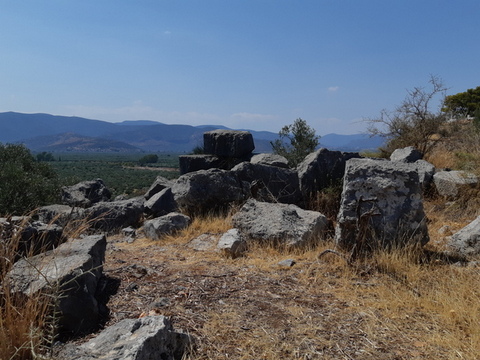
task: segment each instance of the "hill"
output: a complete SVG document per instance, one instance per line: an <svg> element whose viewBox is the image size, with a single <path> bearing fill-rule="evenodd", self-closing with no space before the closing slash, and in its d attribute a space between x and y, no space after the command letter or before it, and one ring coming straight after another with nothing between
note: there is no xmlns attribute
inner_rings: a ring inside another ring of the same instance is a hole
<svg viewBox="0 0 480 360"><path fill-rule="evenodd" d="M111 123L104 121L73 117L44 114L27 114L12 112L0 113L0 143L23 143L32 150L51 151L65 151L65 146L73 150L69 151L127 151L130 145L133 151L141 150L151 152L174 152L183 153L190 152L194 147L203 144L203 132L218 129L228 129L224 126L212 125L191 126L187 125L170 125L149 120L125 121L118 123ZM377 149L382 140L379 138L371 138L366 135L346 135L328 134L321 138L321 145L333 150L356 151ZM266 131L257 131L247 130L252 133L255 143L255 152L271 152L270 142L278 138L278 134ZM75 146L71 144L73 138L85 138ZM64 134L70 134L67 138ZM93 142L92 138L98 139Z"/></svg>

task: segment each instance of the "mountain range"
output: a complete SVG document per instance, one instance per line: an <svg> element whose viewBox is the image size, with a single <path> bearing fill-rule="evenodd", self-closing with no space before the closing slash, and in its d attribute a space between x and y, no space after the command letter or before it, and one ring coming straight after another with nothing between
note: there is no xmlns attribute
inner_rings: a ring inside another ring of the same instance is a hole
<svg viewBox="0 0 480 360"><path fill-rule="evenodd" d="M67 151L82 152L166 152L189 153L194 147L203 145L203 132L227 127L215 125L202 125L198 126L182 125L170 125L148 120L125 121L118 123L114 123L77 117L60 116L40 113L36 114L28 114L13 112L0 113L0 143L22 143L33 151L65 152ZM372 137L366 134L345 135L329 134L321 137L320 146L333 150L351 151L374 150L383 145L384 139L378 136ZM252 133L255 144L255 152L272 152L270 142L278 138L278 134L272 132L247 130Z"/></svg>

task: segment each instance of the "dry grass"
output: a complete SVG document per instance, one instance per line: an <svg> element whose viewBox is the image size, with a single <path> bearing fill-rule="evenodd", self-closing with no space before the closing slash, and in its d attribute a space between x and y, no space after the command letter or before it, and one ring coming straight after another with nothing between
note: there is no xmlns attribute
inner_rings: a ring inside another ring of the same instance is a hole
<svg viewBox="0 0 480 360"><path fill-rule="evenodd" d="M328 240L307 251L281 251L270 245L252 245L245 256L234 260L225 257L213 248L199 251L191 248L192 240L203 233L221 234L230 227L229 219L218 218L196 219L190 229L156 242L140 239L129 245L118 238L113 241L105 269L108 275L122 280L118 293L111 299L112 323L127 317L136 317L145 312L170 316L175 328L189 333L197 339L196 349L186 360L249 359L401 359L476 359L480 350L480 267L456 265L440 253L446 240L435 231L447 223L454 232L466 224L452 220L435 210L436 202L425 204L429 214L432 239L427 252L411 249L403 251L379 252L372 257L349 266L343 258L334 254L327 254L318 259L318 254L334 245ZM297 264L287 268L279 266L278 261L293 258Z"/></svg>

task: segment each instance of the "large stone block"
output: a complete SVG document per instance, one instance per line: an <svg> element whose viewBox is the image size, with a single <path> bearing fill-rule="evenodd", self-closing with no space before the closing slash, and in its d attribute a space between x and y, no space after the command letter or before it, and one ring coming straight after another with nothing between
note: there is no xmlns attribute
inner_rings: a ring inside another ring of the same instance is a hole
<svg viewBox="0 0 480 360"><path fill-rule="evenodd" d="M247 131L240 131L219 129L207 132L204 133L204 150L206 154L210 154L222 157L228 157L241 158L250 154L255 148L252 134Z"/></svg>
<svg viewBox="0 0 480 360"><path fill-rule="evenodd" d="M381 247L389 247L413 242L422 244L426 244L429 240L426 218L423 207L422 188L416 168L406 163L369 159L352 159L347 161L346 166L341 204L338 216L335 238L338 245L344 248L350 249L354 248L366 250Z"/></svg>

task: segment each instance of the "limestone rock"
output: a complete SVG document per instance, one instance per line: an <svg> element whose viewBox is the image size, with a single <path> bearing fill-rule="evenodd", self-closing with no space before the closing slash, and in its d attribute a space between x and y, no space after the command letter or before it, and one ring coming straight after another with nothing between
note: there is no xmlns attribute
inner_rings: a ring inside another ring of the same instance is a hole
<svg viewBox="0 0 480 360"><path fill-rule="evenodd" d="M221 129L210 131L204 133L204 150L206 154L210 154L222 157L228 157L241 158L250 154L255 148L252 134L247 131L226 130Z"/></svg>
<svg viewBox="0 0 480 360"><path fill-rule="evenodd" d="M412 242L426 244L429 240L426 218L423 207L422 190L416 169L409 164L404 163L370 159L352 159L347 161L346 166L341 205L337 220L335 239L337 244L341 247L351 249L356 246L364 249L369 249L399 245Z"/></svg>
<svg viewBox="0 0 480 360"><path fill-rule="evenodd" d="M141 222L143 215L143 197L142 197L125 200L99 203L86 210L86 217L90 222L92 228L109 232L119 230L125 227L130 226L138 227Z"/></svg>
<svg viewBox="0 0 480 360"><path fill-rule="evenodd" d="M76 334L89 332L98 326L100 315L98 302L95 296L98 282L102 274L102 266L105 258L106 242L105 236L95 235L79 239L74 239L64 243L54 250L26 259L22 259L15 263L12 269L8 274L6 280L12 292L19 293L29 296L39 293L50 294L54 293L59 295L60 328L64 332Z"/></svg>
<svg viewBox="0 0 480 360"><path fill-rule="evenodd" d="M174 199L173 194L170 188L165 188L159 192L155 194L150 198L144 202L144 213L150 216L155 217L162 216L177 210L177 205Z"/></svg>
<svg viewBox="0 0 480 360"><path fill-rule="evenodd" d="M208 170L202 170L180 176L172 187L172 191L175 199L179 207L184 209L191 214L208 212L223 209L234 203L238 203L242 201L246 198L247 191L242 183L235 174L229 171L217 169L212 169Z"/></svg>
<svg viewBox="0 0 480 360"><path fill-rule="evenodd" d="M190 217L186 216L182 214L173 212L164 216L159 217L154 219L145 221L144 226L144 232L146 237L154 240L158 240L163 236L184 229L189 226L191 221Z"/></svg>
<svg viewBox="0 0 480 360"><path fill-rule="evenodd" d="M261 164L253 164L248 162L244 162L234 167L231 171L243 182L250 183L251 196L260 201L288 203L298 203L301 198L298 176L294 170L267 165Z"/></svg>
<svg viewBox="0 0 480 360"><path fill-rule="evenodd" d="M475 220L459 231L452 235L447 245L455 252L461 254L459 255L468 256L476 255L480 254L480 216L475 219Z"/></svg>
<svg viewBox="0 0 480 360"><path fill-rule="evenodd" d="M300 247L311 243L317 241L323 237L327 226L327 218L319 212L304 210L295 205L290 204L270 203L260 202L250 198L242 207L240 211L233 216L233 225L248 239L260 241L270 241L277 245L289 247Z"/></svg>
<svg viewBox="0 0 480 360"><path fill-rule="evenodd" d="M444 197L449 199L453 199L457 198L464 189L474 186L478 184L478 178L473 174L468 172L462 171L439 171L433 176L433 180L436 188L439 194Z"/></svg>
<svg viewBox="0 0 480 360"><path fill-rule="evenodd" d="M282 168L289 168L288 161L286 158L280 155L276 154L267 153L264 153L260 154L253 155L250 161L253 164L258 164L274 166Z"/></svg>
<svg viewBox="0 0 480 360"><path fill-rule="evenodd" d="M168 318L161 316L149 316L138 319L125 319L107 328L94 338L79 346L71 345L66 347L57 357L61 360L97 360L101 359L108 360L116 359L120 360L152 360L156 359L169 360L180 360L192 342L192 338L185 334L175 332Z"/></svg>
<svg viewBox="0 0 480 360"><path fill-rule="evenodd" d="M402 149L397 149L391 154L390 159L392 161L398 162L413 163L423 158L423 154L413 146L408 146L410 147L400 148Z"/></svg>
<svg viewBox="0 0 480 360"><path fill-rule="evenodd" d="M236 258L242 255L246 251L247 247L247 243L243 236L238 229L234 228L229 230L224 234L221 237L218 243L217 248L222 251L227 255L232 258Z"/></svg>
<svg viewBox="0 0 480 360"><path fill-rule="evenodd" d="M104 183L102 179L97 179L92 181L84 181L72 186L62 188L62 202L67 205L76 206L86 208L96 203L105 201L109 201L111 197L111 193Z"/></svg>
<svg viewBox="0 0 480 360"><path fill-rule="evenodd" d="M161 176L157 176L154 182L153 183L147 191L144 196L146 201L152 197L152 196L165 189L166 188L171 188L173 185L173 181L167 179Z"/></svg>

